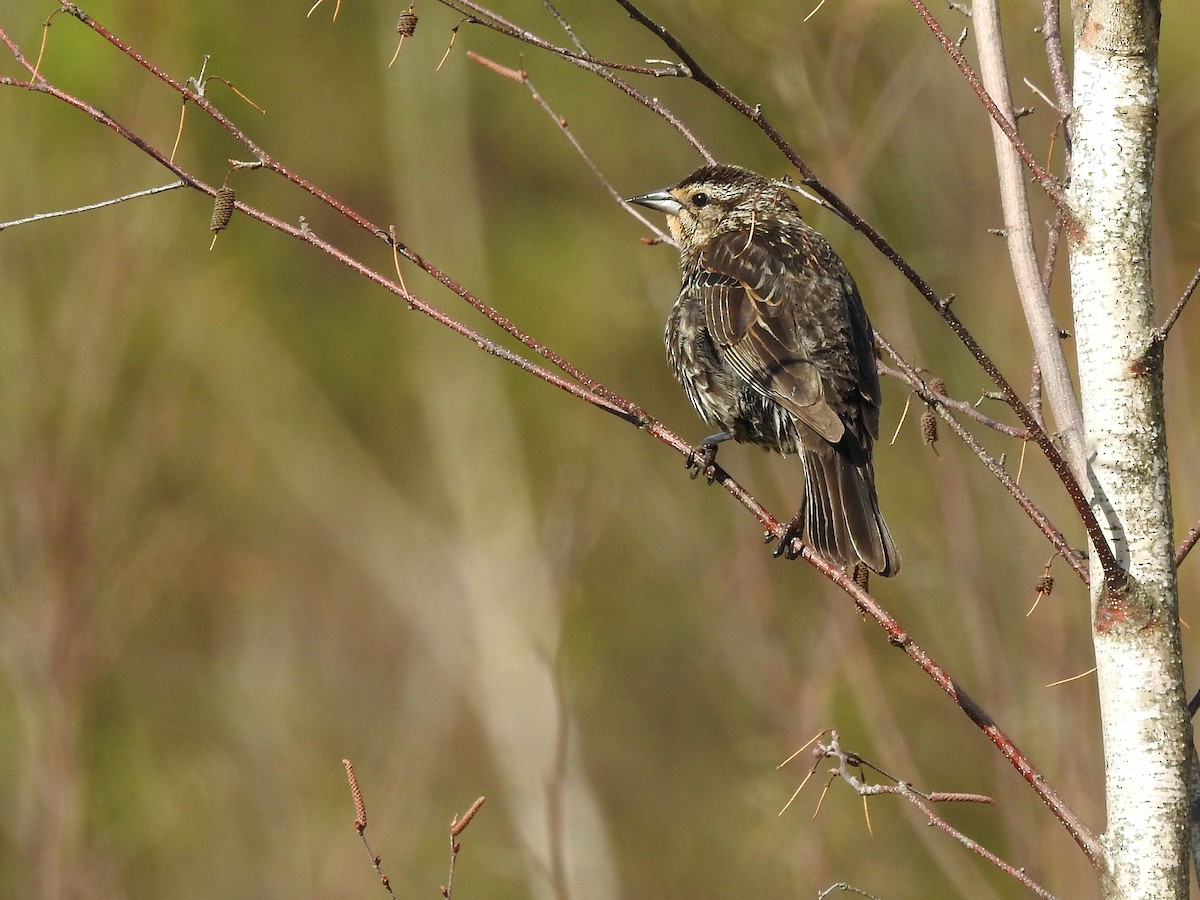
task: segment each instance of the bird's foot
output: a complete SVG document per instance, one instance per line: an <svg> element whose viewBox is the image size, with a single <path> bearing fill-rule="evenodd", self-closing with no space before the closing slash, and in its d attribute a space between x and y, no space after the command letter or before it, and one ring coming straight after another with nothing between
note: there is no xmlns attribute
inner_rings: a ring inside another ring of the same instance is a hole
<svg viewBox="0 0 1200 900"><path fill-rule="evenodd" d="M803 549L803 544L799 538L804 523L801 516L797 515L787 525L778 539L776 546L772 552L774 558L784 557L789 560L793 560L800 556ZM769 543L776 538L774 532L766 532L763 543Z"/></svg>
<svg viewBox="0 0 1200 900"><path fill-rule="evenodd" d="M715 462L719 444L733 436L727 431L705 438L699 445L691 449L685 458L685 467L690 471L692 479L703 473L708 484L712 484L717 476L717 468Z"/></svg>

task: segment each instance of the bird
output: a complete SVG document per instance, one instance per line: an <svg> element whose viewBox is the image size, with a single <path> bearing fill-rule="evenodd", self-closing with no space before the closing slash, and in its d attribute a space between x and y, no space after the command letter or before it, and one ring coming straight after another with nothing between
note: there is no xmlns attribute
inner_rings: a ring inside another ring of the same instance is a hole
<svg viewBox="0 0 1200 900"><path fill-rule="evenodd" d="M852 276L829 242L806 223L784 186L740 166L708 164L673 186L635 196L627 201L665 214L681 260L681 288L666 323L664 338L670 365L700 417L721 430L702 441L686 459L694 478L701 470L713 481L717 445L730 439L801 458L805 488L798 510L780 536L773 555L795 558L804 544L835 565L858 574L860 564L883 577L899 573L902 559L878 506L872 456L879 429L881 394L872 327Z"/></svg>

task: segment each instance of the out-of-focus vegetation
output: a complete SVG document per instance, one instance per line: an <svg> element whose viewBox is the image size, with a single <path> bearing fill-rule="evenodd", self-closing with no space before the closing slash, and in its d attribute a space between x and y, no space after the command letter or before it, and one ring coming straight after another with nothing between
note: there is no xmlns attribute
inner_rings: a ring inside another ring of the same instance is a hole
<svg viewBox="0 0 1200 900"><path fill-rule="evenodd" d="M556 896L709 898L807 896L840 879L884 897L1017 897L1018 889L893 798L872 799L869 834L860 799L836 783L811 821L823 778L776 816L810 763L774 766L819 729L836 725L846 746L921 788L991 793L998 805L945 810L954 823L1064 897L1094 892L1085 859L984 737L829 584L804 564L771 560L753 520L720 491L688 480L680 458L632 428L486 355L310 249L237 215L209 253L209 199L179 191L3 232L0 251L0 897L382 897L356 837L341 758L354 760L370 814L369 836L400 896L433 896L446 876L448 822L482 793L489 801L463 836L454 894L460 900ZM276 158L371 217L597 378L693 439L705 434L665 366L659 333L678 281L673 250L640 244L644 229L613 204L525 89L466 60L468 48L526 70L618 188L630 195L678 180L699 159L662 121L585 72L466 24L438 72L456 16L430 0L419 1L420 26L389 71L398 3L328 0L308 19L308 3L93 3L85 9L178 78L198 72L202 60L268 111L263 117L215 81L209 95ZM1018 385L1027 386L1030 357L1001 239L987 120L943 53L908 7L853 0L828 4L805 24L806 5L692 0L646 3L717 76L768 113L827 182L879 228L942 293ZM905 555L904 574L872 589L991 712L1090 823L1103 824L1092 682L1044 686L1091 667L1085 591L1060 563L1056 591L1026 617L1050 547L952 436L929 452L912 415L889 447L907 392L889 381L877 464L884 509ZM0 88L0 220L91 202L171 180L145 156L61 103ZM1195 161L1200 155L1200 25L1170 8L1164 20L1155 279L1165 314L1200 260ZM810 215L851 264L877 328L966 400L989 386L966 354L892 267L839 220L814 209ZM169 149L180 101L68 16L51 26L43 71ZM1187 311L1167 347L1169 430L1179 534L1200 515L1194 313ZM693 84L662 78L641 85L676 110L721 158L782 176L786 166L767 141ZM233 175L240 197L310 227L387 272L387 250L263 172ZM1048 155L1054 116L1019 80L1048 88L1035 2L1004 9L1016 95L1039 110L1021 123L1033 147ZM613 3L562 0L561 7L592 52L633 62L665 53ZM728 447L721 461L782 516L798 497L798 464ZM240 147L191 109L179 160L217 184ZM1083 542L1060 489L1031 449L1021 478L1075 543ZM34 56L53 2L0 4L0 23ZM514 0L499 11L558 41L563 35L539 2ZM408 287L492 334L461 302L408 267ZM1183 572L1183 617L1199 620L1193 562ZM1059 266L1054 301L1069 328L1065 266ZM981 435L1015 469L1021 447Z"/></svg>

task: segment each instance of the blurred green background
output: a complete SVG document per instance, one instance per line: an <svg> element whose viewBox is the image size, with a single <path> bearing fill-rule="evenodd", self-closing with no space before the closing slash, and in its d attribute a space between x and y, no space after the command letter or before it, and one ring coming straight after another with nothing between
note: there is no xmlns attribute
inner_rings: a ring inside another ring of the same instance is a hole
<svg viewBox="0 0 1200 900"><path fill-rule="evenodd" d="M775 766L821 728L838 727L846 746L921 789L991 793L998 804L943 809L951 821L1063 897L1096 894L1082 854L980 733L840 593L804 564L771 560L755 522L720 489L689 480L678 456L632 428L484 353L313 250L240 216L208 252L210 199L182 191L3 232L0 243L0 896L18 898L383 897L357 838L341 759L354 760L370 814L367 835L401 897L434 897L448 870L447 825L480 794L489 800L462 838L455 898L807 897L839 880L888 898L1025 896L895 798L871 799L869 832L859 797L835 783L813 821L823 775L777 816L811 762ZM85 9L179 79L208 66L268 111L262 117L216 81L209 95L273 156L397 235L537 337L692 441L706 433L667 370L659 334L678 281L674 250L640 244L646 230L611 201L528 91L466 60L468 49L520 67L626 195L674 183L700 161L670 127L590 74L466 24L439 72L457 14L419 0L420 26L389 71L401 3L327 0L307 19L308 4L92 2ZM877 225L954 307L1023 391L1031 358L1005 256L987 120L946 57L907 5L844 0L818 11L782 0L646 2L718 78L764 109L832 188ZM1027 617L1050 547L951 434L936 455L921 444L916 407L890 447L908 392L889 380L877 464L883 506L905 556L903 575L871 586L916 638L984 705L1091 825L1104 826L1093 680L1045 686L1092 667L1085 590L1060 562L1057 590ZM171 180L152 161L82 115L43 95L0 88L0 221L91 202ZM1163 35L1155 280L1165 315L1200 258L1195 161L1200 154L1200 24L1168 9ZM879 330L968 401L989 386L967 355L898 273L843 223L812 207L808 215L848 260ZM70 17L54 18L43 70L169 151L180 100ZM1189 309L1167 348L1169 431L1179 535L1200 515L1192 346L1200 333ZM766 140L692 83L641 79L722 158L783 176L787 166ZM238 197L315 231L388 274L387 250L270 174L237 172ZM1020 80L1049 89L1033 0L1004 7L1016 98L1039 109L1021 125L1039 156L1049 154L1054 117ZM563 0L559 6L594 53L633 62L668 54L612 2ZM721 461L779 516L796 502L799 465L746 448L726 448ZM192 108L178 160L215 184L245 152ZM0 0L0 24L34 57L53 2ZM1046 465L1030 451L1021 479L1077 545L1084 539ZM492 337L497 331L409 265L407 286ZM558 43L566 39L538 1L509 0L498 11ZM1197 622L1195 563L1183 572L1183 618ZM1069 328L1065 265L1058 268L1054 303ZM980 434L1015 469L1020 445Z"/></svg>

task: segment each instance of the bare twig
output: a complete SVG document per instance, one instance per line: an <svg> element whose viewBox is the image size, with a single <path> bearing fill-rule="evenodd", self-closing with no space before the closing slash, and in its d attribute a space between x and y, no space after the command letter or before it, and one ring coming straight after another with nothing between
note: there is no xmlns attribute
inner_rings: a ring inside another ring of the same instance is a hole
<svg viewBox="0 0 1200 900"><path fill-rule="evenodd" d="M930 404L978 459L982 462L1004 487L1030 519L1047 538L1055 549L1072 568L1084 584L1088 584L1090 579L1087 566L1076 551L1069 546L1061 531L1054 526L1040 509L1008 473L1002 464L992 457L950 412L944 395L932 390L915 369L884 336L876 332L875 342L896 364L898 368L896 375L910 384L919 396Z"/></svg>
<svg viewBox="0 0 1200 900"><path fill-rule="evenodd" d="M1057 106L1054 100L1043 90L1031 80L1027 77L1023 77L1022 80L1025 85L1050 108L1057 110Z"/></svg>
<svg viewBox="0 0 1200 900"><path fill-rule="evenodd" d="M1084 426L1082 413L1039 267L1033 242L1033 230L1023 172L1017 151L1000 126L993 121L993 137L1001 199L1004 212L1006 239L1016 284L1037 360L1060 437L1065 445L1067 460L1080 484L1086 483L1087 475L1083 444ZM973 9L983 82L1002 120L1012 126L1012 101L1003 49L997 0L976 0Z"/></svg>
<svg viewBox="0 0 1200 900"><path fill-rule="evenodd" d="M391 244L390 233L272 158L204 97L174 79L73 4L60 0L65 9L160 80L167 84L212 117L233 137L255 156L259 165L272 171L304 190L364 230ZM520 342L579 382L614 412L619 408L606 400L615 396L543 344L536 342L495 309L481 300L440 269L402 243L395 249ZM38 87L90 115L97 121L108 126L194 187L211 194L215 191L190 175L137 135L97 108L47 84ZM406 291L402 296L416 308L469 337L486 350L513 361L518 358L511 352L483 338L446 316ZM622 400L625 409L619 415L640 419L643 414ZM0 34L10 47L16 47L1 29ZM271 225L278 221L264 216L261 220ZM564 382L557 385L573 392ZM334 250L331 245L325 244L323 249ZM239 202L238 209L248 210Z"/></svg>
<svg viewBox="0 0 1200 900"><path fill-rule="evenodd" d="M1064 140L1064 154L1068 163L1068 172L1072 148L1070 121L1073 111L1073 102L1072 89L1067 71L1060 24L1059 0L1043 0L1043 22L1042 31L1045 49L1054 87L1056 100L1055 107L1060 117L1060 126Z"/></svg>
<svg viewBox="0 0 1200 900"><path fill-rule="evenodd" d="M1028 405L1031 413L1045 431L1046 427L1042 412L1042 390L1043 382L1040 368L1035 360L1031 366L1030 381L1030 391Z"/></svg>
<svg viewBox="0 0 1200 900"><path fill-rule="evenodd" d="M1200 522L1193 524L1175 552L1175 562L1176 566L1180 566L1187 557L1200 538Z"/></svg>
<svg viewBox="0 0 1200 900"><path fill-rule="evenodd" d="M1082 231L1076 221L1068 200L1061 186L1045 168L1035 159L1009 119L999 107L976 75L959 47L946 34L922 0L909 0L918 14L950 56L997 126L1011 143L1014 149L1064 217L1067 229L1077 238L1082 236Z"/></svg>
<svg viewBox="0 0 1200 900"><path fill-rule="evenodd" d="M874 620L885 632L890 643L904 651L955 703L984 734L1019 773L1059 820L1093 865L1100 865L1102 860L1100 844L1092 831L1051 786L1023 752L976 702L903 628L873 597L854 583L851 576L804 548L804 555L812 565L825 574L853 599L860 612Z"/></svg>
<svg viewBox="0 0 1200 900"><path fill-rule="evenodd" d="M166 184L155 187L134 192L95 203L63 210L41 213L19 219L6 222L0 222L0 231L12 227L112 206L126 201L169 191L188 186L184 180L177 180Z"/></svg>
<svg viewBox="0 0 1200 900"><path fill-rule="evenodd" d="M1182 295L1157 331L1156 337L1159 342L1165 341L1178 319L1186 305L1200 284L1200 269L1198 269L1189 282Z"/></svg>
<svg viewBox="0 0 1200 900"><path fill-rule="evenodd" d="M1060 686L1089 676L1093 674L1097 671L1097 667L1094 666L1080 673L1048 683L1046 686L1047 688Z"/></svg>
<svg viewBox="0 0 1200 900"><path fill-rule="evenodd" d="M497 15L471 0L438 0L445 5L469 17L476 23L493 29L514 39L550 52L579 67L596 74L630 97L664 119L709 163L715 162L715 158L684 122L659 101L634 88L631 84L615 75L614 70L622 70L637 74L657 76L687 76L687 72L673 66L658 68L627 65L608 60L598 60L582 53L570 50L547 41Z"/></svg>
<svg viewBox="0 0 1200 900"><path fill-rule="evenodd" d="M892 794L902 797L922 812L930 825L935 826L1039 896L1052 899L1052 894L1032 880L1024 871L1005 861L949 824L933 810L931 804L937 802L967 802L991 804L995 800L983 795L953 792L926 793L917 790L907 783L890 775L861 756L842 747L837 730L829 730L829 740L818 742L812 752L815 759L813 771L826 759L834 760L837 764L828 771L832 777L840 778L860 795L865 802L868 796ZM858 774L868 769L893 783L869 783Z"/></svg>
<svg viewBox="0 0 1200 900"><path fill-rule="evenodd" d="M1062 217L1058 215L1048 231L1046 247L1042 265L1042 271L1041 278L1044 291L1048 294L1051 286L1062 230Z"/></svg>
<svg viewBox="0 0 1200 900"><path fill-rule="evenodd" d="M1000 434L1026 441L1031 439L1031 434L1027 429L1007 424L984 414L973 404L935 391L931 391L938 397L936 402ZM885 363L879 362L879 375L895 378L910 383L909 377L899 369L893 369ZM928 385L929 381L923 382Z"/></svg>
<svg viewBox="0 0 1200 900"><path fill-rule="evenodd" d="M621 192L616 189L603 173L570 129L566 118L557 114L536 89L525 71L511 69L472 51L468 51L467 57L501 76L525 85L529 91L532 99L542 108L558 127L610 197L622 205L663 243L675 243L670 235L641 213L638 207L626 202Z"/></svg>
<svg viewBox="0 0 1200 900"><path fill-rule="evenodd" d="M550 13L560 25L579 53L587 57L591 56L584 45L571 24L562 14L551 0L543 0L543 4Z"/></svg>

